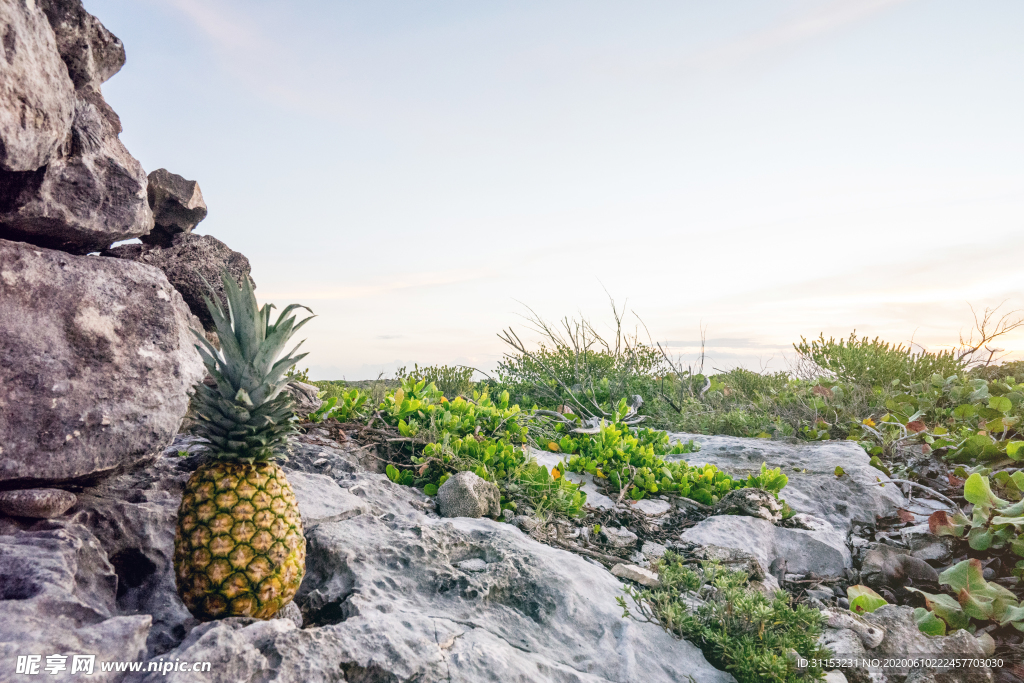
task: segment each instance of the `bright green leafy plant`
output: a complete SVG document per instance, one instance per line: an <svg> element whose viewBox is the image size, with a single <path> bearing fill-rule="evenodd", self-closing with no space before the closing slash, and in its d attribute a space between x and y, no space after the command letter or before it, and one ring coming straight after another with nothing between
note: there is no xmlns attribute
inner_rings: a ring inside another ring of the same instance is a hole
<svg viewBox="0 0 1024 683"><path fill-rule="evenodd" d="M921 612L914 611L919 627L933 635L940 635L960 629L973 630L971 620L996 622L1001 625L1009 624L1024 632L1024 608L1013 593L997 583L986 581L983 576L983 567L979 559L969 559L952 566L939 575L940 584L946 586L956 594L956 598L943 594L932 594L913 588L907 589L924 596L927 610L935 615L934 619Z"/></svg>
<svg viewBox="0 0 1024 683"><path fill-rule="evenodd" d="M731 571L713 563L704 563L699 569L688 565L683 558L668 551L654 566L662 584L656 588L626 590L641 618L661 625L678 638L683 638L699 646L712 664L733 674L740 683L785 682L820 680L823 676L823 669L813 666L799 668L791 651L808 660L822 660L831 654L817 642L823 626L821 613L815 609L794 603L789 595L781 591L771 598L748 586L748 577L744 572ZM625 616L631 616L630 608L625 598L619 598Z"/></svg>

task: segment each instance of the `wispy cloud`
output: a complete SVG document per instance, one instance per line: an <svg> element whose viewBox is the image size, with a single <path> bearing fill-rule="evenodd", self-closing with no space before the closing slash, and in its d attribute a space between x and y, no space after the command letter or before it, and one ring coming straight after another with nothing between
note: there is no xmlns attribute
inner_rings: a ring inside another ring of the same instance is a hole
<svg viewBox="0 0 1024 683"><path fill-rule="evenodd" d="M687 66L702 68L725 68L747 62L757 57L831 33L885 11L910 0L836 0L791 17L774 25L696 54L687 61Z"/></svg>

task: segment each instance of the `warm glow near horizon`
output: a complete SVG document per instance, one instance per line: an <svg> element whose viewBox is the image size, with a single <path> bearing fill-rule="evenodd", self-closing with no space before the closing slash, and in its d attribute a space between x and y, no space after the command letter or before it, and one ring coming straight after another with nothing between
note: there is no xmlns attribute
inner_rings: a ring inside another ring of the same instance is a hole
<svg viewBox="0 0 1024 683"><path fill-rule="evenodd" d="M526 306L550 320L579 315L610 331L610 296L627 307L626 325L692 361L705 328L708 367L784 370L800 337L864 335L935 350L952 346L974 326L970 308L1024 309L1024 40L1024 4L1010 0L971 4L946 0L802 0L711 2L244 2L237 0L86 0L85 6L126 44L128 63L102 90L125 126L121 138L148 171L163 167L199 182L211 213L196 231L215 236L250 258L259 298L279 304L304 302L320 316L306 327L308 364L315 379L366 379L407 364L466 364L490 372L505 349L496 334L509 325L525 332ZM1024 357L1023 329L998 341L1009 358Z"/></svg>

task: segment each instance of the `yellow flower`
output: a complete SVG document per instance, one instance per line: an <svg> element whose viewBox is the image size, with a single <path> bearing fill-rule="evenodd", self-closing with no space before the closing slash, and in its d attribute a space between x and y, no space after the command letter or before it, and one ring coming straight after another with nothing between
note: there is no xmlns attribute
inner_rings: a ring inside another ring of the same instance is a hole
<svg viewBox="0 0 1024 683"><path fill-rule="evenodd" d="M559 469L555 468L554 467L551 471L551 475L553 480L555 480L559 479L562 475Z"/></svg>
<svg viewBox="0 0 1024 683"><path fill-rule="evenodd" d="M872 418L868 417L862 421L862 425L863 424L869 427L875 427L876 425Z"/></svg>
<svg viewBox="0 0 1024 683"><path fill-rule="evenodd" d="M549 451L554 452L559 452L560 449L558 443L551 441L547 446Z"/></svg>

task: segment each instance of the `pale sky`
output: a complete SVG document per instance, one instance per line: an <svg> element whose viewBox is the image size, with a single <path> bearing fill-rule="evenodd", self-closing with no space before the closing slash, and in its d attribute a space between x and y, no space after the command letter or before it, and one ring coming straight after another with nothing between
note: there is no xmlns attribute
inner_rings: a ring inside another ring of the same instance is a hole
<svg viewBox="0 0 1024 683"><path fill-rule="evenodd" d="M250 258L261 301L308 304L320 317L304 328L313 379L366 379L405 364L465 364L491 371L505 348L495 335L510 324L523 331L524 304L550 319L583 314L604 330L612 320L605 290L643 320L653 339L672 342L676 353L692 357L701 326L707 327L709 366L783 369L799 336L863 334L939 348L954 342L971 321L968 303L1024 309L1024 3L1019 0L724 0L657 2L452 2L204 0L86 0L85 6L126 44L128 64L102 89L125 126L121 138L147 171L162 167L199 182L211 213L196 231L213 235ZM1001 346L1024 357L1024 333L1006 339Z"/></svg>

